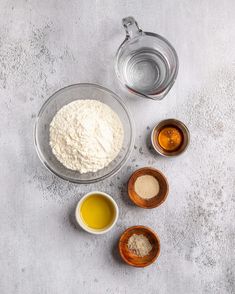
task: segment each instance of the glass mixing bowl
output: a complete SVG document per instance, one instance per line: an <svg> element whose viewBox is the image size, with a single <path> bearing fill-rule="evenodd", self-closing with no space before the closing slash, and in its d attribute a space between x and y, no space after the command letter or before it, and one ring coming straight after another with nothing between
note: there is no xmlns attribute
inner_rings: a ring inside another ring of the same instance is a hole
<svg viewBox="0 0 235 294"><path fill-rule="evenodd" d="M53 173L63 179L74 183L85 184L91 183L103 180L117 173L123 166L126 162L133 148L134 142L134 132L133 121L127 108L121 99L113 92L105 88L94 84L83 83L79 84L76 84L65 87L53 94L43 105L36 119L34 134L34 140L36 149L41 162ZM92 99L97 100L106 104L114 111L117 113L123 125L124 131L124 137L122 149L116 158L106 167L96 172L91 172L83 174L79 172L68 169L61 164L54 155L49 144L49 127L51 122L57 111L67 104L77 99Z"/></svg>

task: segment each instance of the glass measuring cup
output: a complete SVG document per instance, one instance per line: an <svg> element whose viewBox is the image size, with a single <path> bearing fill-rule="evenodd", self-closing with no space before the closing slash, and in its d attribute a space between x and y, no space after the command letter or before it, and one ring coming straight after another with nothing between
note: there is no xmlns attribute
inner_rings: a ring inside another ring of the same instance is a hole
<svg viewBox="0 0 235 294"><path fill-rule="evenodd" d="M120 81L128 90L141 96L155 100L160 100L164 98L174 84L178 71L178 59L176 51L168 41L161 36L154 33L146 32L142 31L133 17L127 17L121 20L126 32L126 38L117 51L115 63L115 69L117 76Z"/></svg>

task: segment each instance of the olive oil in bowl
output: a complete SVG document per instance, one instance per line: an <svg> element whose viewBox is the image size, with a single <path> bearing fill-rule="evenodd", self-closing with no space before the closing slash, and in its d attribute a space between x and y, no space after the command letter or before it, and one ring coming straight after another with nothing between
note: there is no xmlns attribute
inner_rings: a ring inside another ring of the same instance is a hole
<svg viewBox="0 0 235 294"><path fill-rule="evenodd" d="M107 232L113 227L117 220L118 214L118 208L116 202L107 194L100 192L91 192L83 197L79 202L76 209L76 217L77 221L82 228L87 231L91 233L97 234L101 234Z"/></svg>

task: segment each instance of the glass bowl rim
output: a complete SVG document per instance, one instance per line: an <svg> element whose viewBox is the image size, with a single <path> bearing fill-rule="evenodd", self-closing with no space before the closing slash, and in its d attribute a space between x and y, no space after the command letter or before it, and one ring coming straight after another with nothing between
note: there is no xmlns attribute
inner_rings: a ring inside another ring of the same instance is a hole
<svg viewBox="0 0 235 294"><path fill-rule="evenodd" d="M135 130L134 121L132 115L129 111L122 99L115 93L107 88L94 83L74 83L76 84L71 84L67 86L63 87L56 91L51 95L47 99L42 105L36 117L34 127L33 133L34 145L38 156L41 162L51 173L68 182L78 184L89 184L98 182L113 176L119 172L128 160L134 147L135 137ZM75 87L88 87L97 88L103 91L107 92L112 95L121 106L125 112L129 121L130 125L130 130L131 134L130 137L130 141L127 152L126 152L124 157L117 166L108 173L102 176L92 179L82 180L69 178L60 174L49 166L42 153L40 149L37 137L37 130L39 121L42 114L52 99L54 99L61 91L62 93L64 90Z"/></svg>

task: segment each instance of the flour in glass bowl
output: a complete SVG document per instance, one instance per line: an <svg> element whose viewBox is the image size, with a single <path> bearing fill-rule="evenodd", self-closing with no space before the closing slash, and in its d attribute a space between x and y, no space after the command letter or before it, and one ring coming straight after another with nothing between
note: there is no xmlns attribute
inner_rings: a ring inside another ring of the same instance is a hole
<svg viewBox="0 0 235 294"><path fill-rule="evenodd" d="M55 115L50 125L50 144L53 153L56 157L66 168L81 172L79 173L95 172L105 167L115 159L122 147L124 135L123 125L118 115L107 105L96 100L76 100L62 107Z"/></svg>

